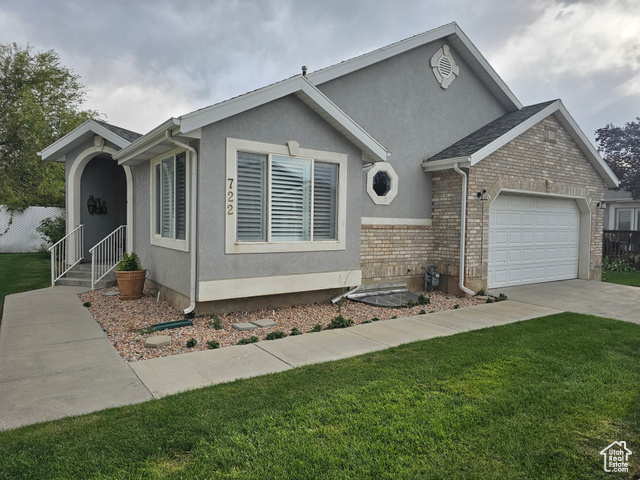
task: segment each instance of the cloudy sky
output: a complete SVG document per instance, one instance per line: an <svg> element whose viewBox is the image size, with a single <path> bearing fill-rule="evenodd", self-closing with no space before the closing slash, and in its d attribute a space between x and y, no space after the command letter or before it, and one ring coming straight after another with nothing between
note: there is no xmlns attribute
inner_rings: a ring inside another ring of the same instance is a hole
<svg viewBox="0 0 640 480"><path fill-rule="evenodd" d="M0 43L29 44L38 50L56 49L65 65L79 75L89 94L85 107L101 111L110 123L144 133L168 119L299 73L301 65L307 65L310 72L451 22L456 21L524 105L560 97L588 137L607 123L621 125L640 116L640 0L629 0L222 0L0 0Z"/></svg>

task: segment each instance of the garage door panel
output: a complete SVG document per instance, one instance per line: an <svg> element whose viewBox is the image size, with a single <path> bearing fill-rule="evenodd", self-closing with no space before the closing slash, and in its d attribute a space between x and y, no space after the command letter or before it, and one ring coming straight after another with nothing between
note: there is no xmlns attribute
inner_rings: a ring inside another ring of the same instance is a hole
<svg viewBox="0 0 640 480"><path fill-rule="evenodd" d="M577 278L578 266L579 225L580 213L575 200L500 194L491 206L490 216L489 253L489 269L488 282L489 288L573 278Z"/></svg>

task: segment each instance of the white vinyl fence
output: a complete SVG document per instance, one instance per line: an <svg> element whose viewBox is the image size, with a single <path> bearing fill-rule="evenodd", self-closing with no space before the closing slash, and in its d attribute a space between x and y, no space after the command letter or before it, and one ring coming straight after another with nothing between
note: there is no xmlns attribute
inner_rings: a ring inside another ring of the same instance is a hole
<svg viewBox="0 0 640 480"><path fill-rule="evenodd" d="M29 207L23 211L9 211L6 206L0 205L0 253L24 253L37 251L45 241L41 235L36 229L42 220L49 217L54 217L64 214L64 209L56 207L43 207L35 206Z"/></svg>

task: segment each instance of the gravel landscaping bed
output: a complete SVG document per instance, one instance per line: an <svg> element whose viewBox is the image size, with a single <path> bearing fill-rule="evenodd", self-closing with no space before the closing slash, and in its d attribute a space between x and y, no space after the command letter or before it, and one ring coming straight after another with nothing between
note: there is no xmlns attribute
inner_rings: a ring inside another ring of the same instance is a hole
<svg viewBox="0 0 640 480"><path fill-rule="evenodd" d="M319 323L324 329L338 313L338 307L329 302L320 304L302 304L289 307L277 307L247 312L242 311L217 316L213 315L195 316L192 326L149 333L149 327L153 324L183 319L184 315L165 301L157 301L156 297L146 290L142 299L122 301L116 296L104 296L106 292L117 291L116 287L79 294L81 301L90 303L89 311L104 330L123 359L128 362L154 358L208 349L207 342L217 341L220 347L236 345L240 340L255 336L262 342L269 333L279 331L289 334L294 327L306 334ZM486 303L478 298L461 298L435 291L427 294L431 303L407 308L394 308L376 307L346 300L340 309L343 317L352 319L355 325L367 321L385 320L421 314L424 309L425 314ZM233 323L250 322L267 318L276 322L276 326L240 332L232 327ZM172 337L170 346L151 348L144 346L146 338L153 335L168 335ZM192 338L198 343L189 349L186 344Z"/></svg>

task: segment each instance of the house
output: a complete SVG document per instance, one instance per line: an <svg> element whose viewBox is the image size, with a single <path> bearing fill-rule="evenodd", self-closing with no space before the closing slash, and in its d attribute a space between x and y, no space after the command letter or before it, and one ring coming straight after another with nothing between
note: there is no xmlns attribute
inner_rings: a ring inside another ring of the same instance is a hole
<svg viewBox="0 0 640 480"><path fill-rule="evenodd" d="M625 190L614 190L606 189L604 198L606 205L604 216L604 230L640 231L640 200L633 200L631 193Z"/></svg>
<svg viewBox="0 0 640 480"><path fill-rule="evenodd" d="M84 224L83 259L88 261L88 248L120 225L126 226L126 248L137 252L162 296L179 308L209 312L329 298L337 292L356 285L405 281L415 288L422 286L422 265L437 265L442 275L441 287L452 293L471 294L479 290L573 278L600 279L603 212L595 206L603 199L604 189L619 183L559 99L524 107L458 26L453 23L306 75L302 74L165 122L143 136L91 119L41 152L42 159L66 163L68 231ZM90 195L108 203L108 214L89 214L85 205Z"/></svg>

